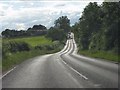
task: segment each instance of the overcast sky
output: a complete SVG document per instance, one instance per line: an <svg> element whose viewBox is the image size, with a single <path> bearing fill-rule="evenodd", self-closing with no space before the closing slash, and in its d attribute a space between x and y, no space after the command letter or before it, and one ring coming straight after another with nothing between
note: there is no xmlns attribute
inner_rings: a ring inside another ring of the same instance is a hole
<svg viewBox="0 0 120 90"><path fill-rule="evenodd" d="M67 1L64 0L60 1L54 1L56 0L48 1L43 0L41 1L32 1L24 0L14 1L16 0L10 1L6 0L2 1L0 0L0 23L1 21L0 28L1 26L0 32L7 28L11 29L24 30L28 28L29 27L31 27L36 24L40 24L44 25L48 28L54 25L54 21L60 17L61 16L66 15L70 20L72 26L75 22L77 22L81 15L85 7L90 1L86 0L82 1L69 1L71 0ZM104 1L102 0L98 0L98 4L100 4ZM96 1L97 0L92 0L92 1Z"/></svg>

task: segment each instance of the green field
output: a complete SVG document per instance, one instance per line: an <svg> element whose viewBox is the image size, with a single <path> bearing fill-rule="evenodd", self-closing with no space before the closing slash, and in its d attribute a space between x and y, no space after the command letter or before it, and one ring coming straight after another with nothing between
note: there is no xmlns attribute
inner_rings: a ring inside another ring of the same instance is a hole
<svg viewBox="0 0 120 90"><path fill-rule="evenodd" d="M3 47L4 54L3 52L2 66L2 70L4 71L8 70L18 64L19 64L25 60L41 55L46 54L54 53L60 51L63 47L64 45L58 41L53 41L52 43L52 40L43 36L36 36L38 37L33 37L19 38L3 39L2 42L4 44ZM22 47L24 47L24 46L23 42L27 43L27 44L30 49L28 51L26 50L22 51L18 51L21 49L15 49L17 50L13 52L11 49L12 46L12 49L17 48L19 48L16 46L23 45ZM16 43L17 41L17 45ZM37 46L37 50L36 48Z"/></svg>
<svg viewBox="0 0 120 90"><path fill-rule="evenodd" d="M3 42L14 41L20 42L20 41L24 42L23 41L27 43L32 46L41 45L52 44L52 40L44 37L45 36L35 36L37 37L33 37L19 38L7 39L9 38L5 39L3 39Z"/></svg>
<svg viewBox="0 0 120 90"><path fill-rule="evenodd" d="M120 62L119 57L120 59L120 55L118 55L109 51L110 52L106 51L94 51L84 50L80 50L78 53L83 55L96 58L100 58L106 60L115 61L116 62Z"/></svg>

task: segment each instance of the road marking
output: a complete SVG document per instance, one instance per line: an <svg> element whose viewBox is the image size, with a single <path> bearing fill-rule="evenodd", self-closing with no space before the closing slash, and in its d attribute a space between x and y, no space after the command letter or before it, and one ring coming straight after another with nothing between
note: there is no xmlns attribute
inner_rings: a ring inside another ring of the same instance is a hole
<svg viewBox="0 0 120 90"><path fill-rule="evenodd" d="M93 86L97 87L101 87L101 84L96 84Z"/></svg>
<svg viewBox="0 0 120 90"><path fill-rule="evenodd" d="M13 68L6 73L0 77L0 79L1 79L7 75L15 69L17 67L15 67Z"/></svg>
<svg viewBox="0 0 120 90"><path fill-rule="evenodd" d="M68 66L68 67L79 75L86 80L89 79L87 77L76 70L70 66L64 61L62 59L62 62Z"/></svg>

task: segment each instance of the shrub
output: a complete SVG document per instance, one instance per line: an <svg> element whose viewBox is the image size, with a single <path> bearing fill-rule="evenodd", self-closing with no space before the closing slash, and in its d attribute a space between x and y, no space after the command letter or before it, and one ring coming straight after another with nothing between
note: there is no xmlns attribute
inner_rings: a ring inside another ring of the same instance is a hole
<svg viewBox="0 0 120 90"><path fill-rule="evenodd" d="M45 35L53 40L51 41L59 40L57 41L62 41L66 38L66 34L65 34L63 29L54 29L56 28L48 30L47 35Z"/></svg>
<svg viewBox="0 0 120 90"><path fill-rule="evenodd" d="M23 42L9 41L11 42L3 43L3 53L11 52L12 53L24 51L29 51L30 49L30 47L27 43Z"/></svg>
<svg viewBox="0 0 120 90"><path fill-rule="evenodd" d="M38 45L34 47L36 48L35 49L43 50L44 48L44 46L42 45Z"/></svg>
<svg viewBox="0 0 120 90"><path fill-rule="evenodd" d="M48 50L49 51L57 49L59 47L60 43L59 41L54 41L53 44L46 45L48 44L44 45L39 45L35 46L35 49L44 50Z"/></svg>

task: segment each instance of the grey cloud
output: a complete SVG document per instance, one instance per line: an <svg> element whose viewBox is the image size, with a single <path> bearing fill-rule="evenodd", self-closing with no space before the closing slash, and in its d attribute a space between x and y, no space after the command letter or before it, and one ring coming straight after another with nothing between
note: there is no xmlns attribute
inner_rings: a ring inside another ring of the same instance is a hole
<svg viewBox="0 0 120 90"><path fill-rule="evenodd" d="M55 5L55 7L62 7L66 5L64 4L58 4L60 5Z"/></svg>
<svg viewBox="0 0 120 90"><path fill-rule="evenodd" d="M36 24L40 24L45 25L48 29L49 27L54 25L54 21L59 18L59 17L64 15L68 16L68 17L71 21L71 25L72 25L79 20L81 13L83 10L83 8L90 2L85 3L81 2L51 2L35 1L21 1L19 2L5 2L7 3L3 2L2 4L4 4L3 11L1 12L0 13L1 16L0 17L2 20L2 30L0 30L0 32L4 30L5 28L16 29L17 29L16 23L17 24L24 24L26 29L30 27L31 27ZM7 13L7 9L8 7L9 9L10 5L13 12L9 12ZM9 14L13 13L13 15L9 15ZM8 14L7 16L6 13Z"/></svg>

